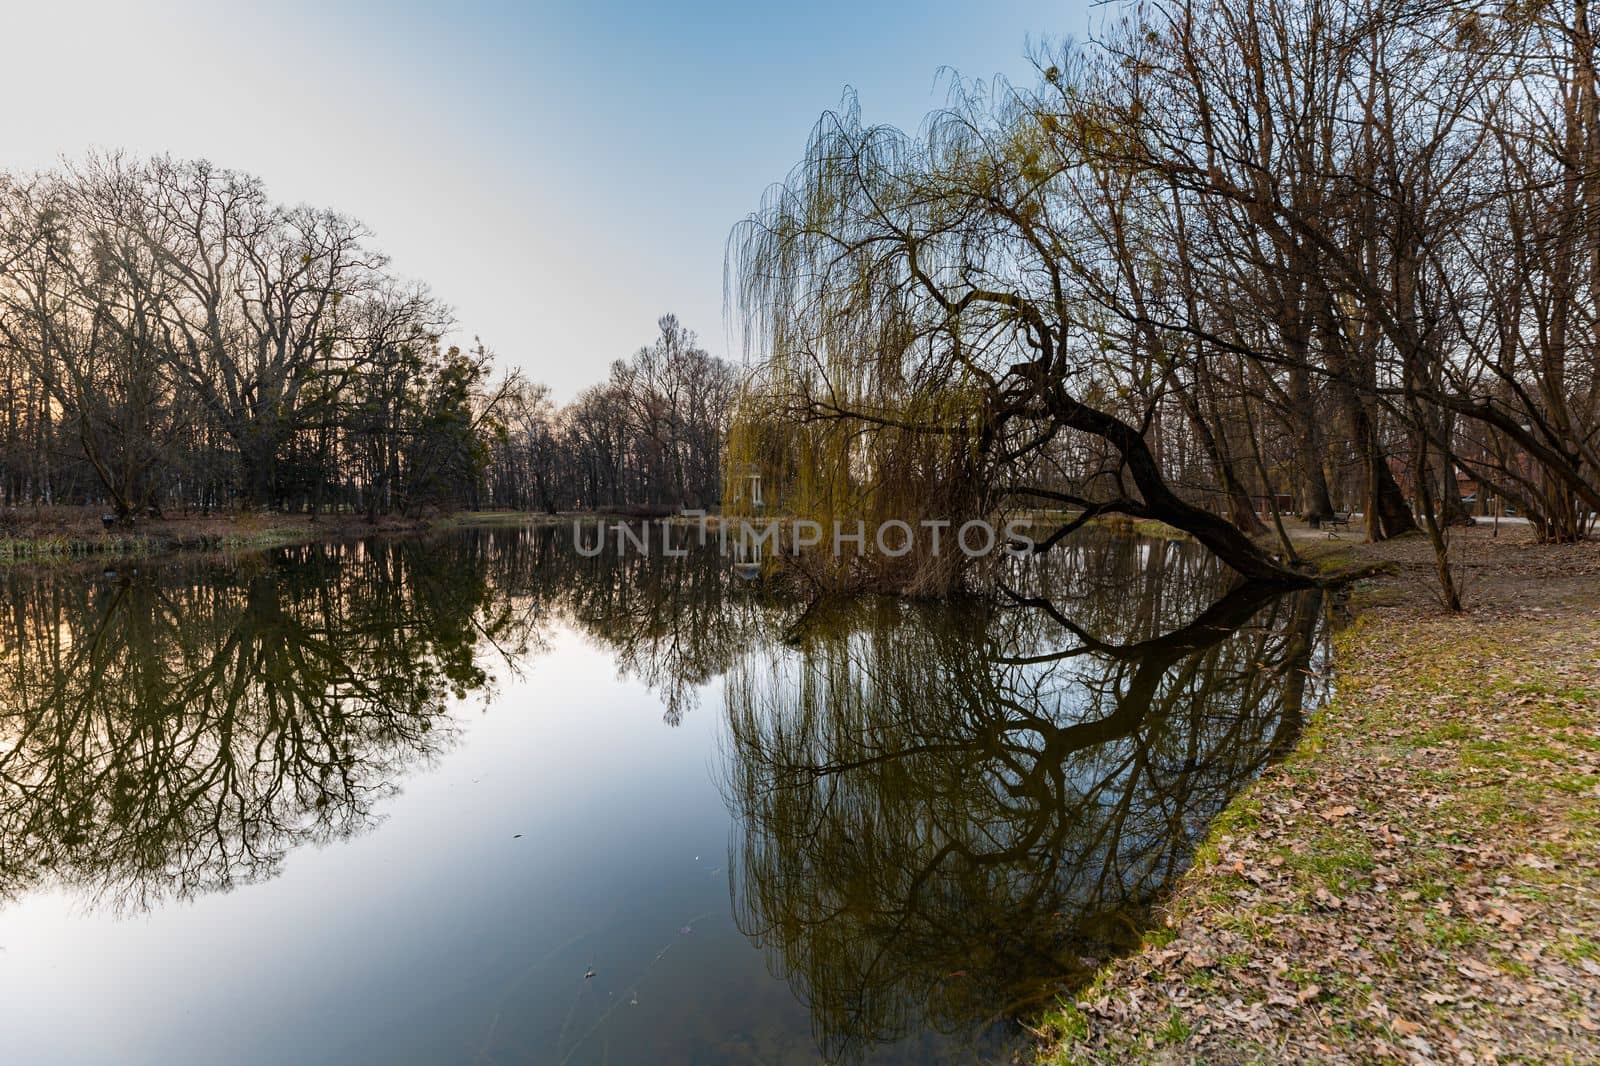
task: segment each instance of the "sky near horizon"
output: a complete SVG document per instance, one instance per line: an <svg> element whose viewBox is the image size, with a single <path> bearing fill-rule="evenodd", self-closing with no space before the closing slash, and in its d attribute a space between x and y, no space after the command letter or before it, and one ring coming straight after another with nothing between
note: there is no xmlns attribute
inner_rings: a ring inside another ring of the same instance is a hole
<svg viewBox="0 0 1600 1066"><path fill-rule="evenodd" d="M939 70L951 67L965 77L1030 79L1029 44L1085 36L1091 27L1090 0L756 3L283 3L228 11L219 3L26 3L15 2L4 20L12 47L0 72L8 103L0 168L23 171L47 168L95 149L202 159L261 176L276 200L330 207L363 220L400 275L425 281L458 315L461 341L480 335L507 367L519 367L566 400L655 335L658 316L674 311L715 355L741 356L723 318L722 267L727 233L798 160L815 120L853 86L867 120L912 128L945 98Z"/></svg>

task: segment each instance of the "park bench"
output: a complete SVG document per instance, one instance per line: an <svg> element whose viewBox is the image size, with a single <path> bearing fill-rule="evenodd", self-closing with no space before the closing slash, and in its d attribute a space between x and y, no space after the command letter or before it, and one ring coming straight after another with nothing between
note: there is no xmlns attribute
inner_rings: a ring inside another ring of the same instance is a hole
<svg viewBox="0 0 1600 1066"><path fill-rule="evenodd" d="M1321 527L1327 531L1329 539L1337 539L1338 535L1336 531L1341 528L1348 530L1350 526L1353 512L1347 511L1343 513L1335 512L1321 520Z"/></svg>

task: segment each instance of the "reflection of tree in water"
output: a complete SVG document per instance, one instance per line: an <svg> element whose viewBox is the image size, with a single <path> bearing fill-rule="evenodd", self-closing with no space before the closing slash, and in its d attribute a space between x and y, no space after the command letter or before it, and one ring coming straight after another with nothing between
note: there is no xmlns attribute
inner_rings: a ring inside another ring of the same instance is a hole
<svg viewBox="0 0 1600 1066"><path fill-rule="evenodd" d="M855 606L809 627L796 657L775 660L752 654L734 667L726 688L731 728L726 787L743 829L730 861L737 920L810 1005L818 1044L832 1057L851 1057L874 1044L931 1027L952 1033L1006 1017L1086 971L1081 958L1127 942L1135 915L1182 870L1205 824L1297 728L1321 608L1315 593L1275 601L1266 593L1239 590L1193 618L1210 569L1183 549L1158 562L1139 558L1132 542L1089 544L1067 573L1016 572L1012 578L1050 586L1069 607L1060 611L1019 593L1024 602L953 609L880 602ZM1073 631L1080 621L1098 631L1127 635L1110 643Z"/></svg>
<svg viewBox="0 0 1600 1066"><path fill-rule="evenodd" d="M727 591L727 570L705 558L616 556L583 559L571 550L570 533L546 529L463 533L417 540L296 548L248 558L237 566L167 564L125 578L87 578L80 572L5 575L0 630L0 899L52 879L127 909L270 877L294 846L346 837L373 825L377 802L396 791L408 770L446 749L456 732L446 702L487 686L486 658L494 653L513 670L538 647L554 617L564 616L616 655L620 670L659 691L671 722L748 641L767 609Z"/></svg>
<svg viewBox="0 0 1600 1066"><path fill-rule="evenodd" d="M514 628L505 610L492 611L482 568L412 545L368 545L291 549L230 569L202 568L88 581L81 574L8 576L0 625L0 896L12 896L50 877L120 906L138 908L167 895L186 896L270 876L293 846L345 837L372 824L374 804L395 790L405 770L443 750L453 734L444 699L486 684L476 651L482 638L509 640Z"/></svg>
<svg viewBox="0 0 1600 1066"><path fill-rule="evenodd" d="M249 558L235 567L174 562L123 578L86 578L82 571L4 575L0 624L0 899L52 879L122 908L139 909L167 896L190 896L272 876L291 847L349 836L372 825L377 802L398 789L407 770L443 751L455 734L447 703L491 682L484 659L496 652L511 668L531 654L554 617L563 615L618 657L618 669L658 689L671 723L745 643L764 608L728 594L726 570L703 557L580 557L571 551L570 532L545 528L289 549Z"/></svg>
<svg viewBox="0 0 1600 1066"><path fill-rule="evenodd" d="M494 584L516 600L525 597L544 604L609 653L620 677L636 679L652 690L663 703L667 723L675 726L697 704L698 690L724 673L735 658L751 646L770 641L799 608L768 597L758 588L740 584L712 541L701 547L695 529L668 526L673 555L663 550L661 524L632 523L648 539L648 551L619 547L616 535L606 537L604 549L587 558L573 549L573 530L567 525L519 531L497 540ZM592 547L600 543L592 530L585 533L585 545Z"/></svg>

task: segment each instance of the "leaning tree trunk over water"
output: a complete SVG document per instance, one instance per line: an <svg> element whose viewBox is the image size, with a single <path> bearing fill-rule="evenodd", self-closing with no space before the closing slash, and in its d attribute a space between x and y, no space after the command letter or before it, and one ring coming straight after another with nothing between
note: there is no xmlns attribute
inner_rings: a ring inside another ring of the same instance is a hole
<svg viewBox="0 0 1600 1066"><path fill-rule="evenodd" d="M870 446L838 448L836 467L803 475L837 477L827 488L849 502L844 518L917 518L934 506L945 520L989 513L995 491L1072 502L1085 512L1047 539L1050 544L1097 514L1114 512L1152 518L1189 533L1247 580L1311 584L1223 517L1188 502L1174 491L1141 430L1131 423L1149 348L1128 332L1098 332L1082 320L1084 305L1104 294L1091 240L1058 205L1077 196L1080 153L1066 142L1043 144L1032 157L1015 157L1018 134L1033 129L1033 116L958 109L932 117L917 139L891 128L863 126L851 101L819 122L803 161L734 235L726 272L743 310L747 345L765 356L753 389L778 398L779 437L878 438L907 445L867 461ZM1095 455L1068 454L1061 470L1050 448L1066 429L1097 438L1116 452L1116 469L1103 469ZM1076 494L1016 485L1037 460L1087 489ZM961 476L935 480L963 487L958 498L940 500L934 480L921 492L919 480L938 468L937 458ZM1141 414L1147 428L1160 409L1152 399ZM885 515L883 500L911 514ZM730 449L730 494L737 455Z"/></svg>
<svg viewBox="0 0 1600 1066"><path fill-rule="evenodd" d="M1191 534L1234 570L1247 579L1295 584L1311 583L1305 575L1281 565L1228 520L1186 502L1171 491L1142 435L1133 427L1111 415L1073 399L1058 389L1049 398L1051 411L1064 426L1099 437L1117 449L1142 499L1138 502L1128 500L1122 512L1155 519Z"/></svg>

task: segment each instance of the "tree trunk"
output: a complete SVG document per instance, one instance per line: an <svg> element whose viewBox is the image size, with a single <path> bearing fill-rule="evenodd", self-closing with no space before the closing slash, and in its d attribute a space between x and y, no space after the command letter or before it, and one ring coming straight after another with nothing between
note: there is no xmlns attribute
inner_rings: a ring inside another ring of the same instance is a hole
<svg viewBox="0 0 1600 1066"><path fill-rule="evenodd" d="M1240 575L1250 580L1302 585L1314 583L1306 575L1282 566L1229 521L1183 500L1170 490L1143 436L1136 429L1113 416L1081 403L1056 389L1049 398L1051 409L1065 426L1102 438L1119 451L1143 500L1140 512L1191 534Z"/></svg>
<svg viewBox="0 0 1600 1066"><path fill-rule="evenodd" d="M1324 443L1319 422L1314 413L1314 401L1307 368L1298 364L1290 370L1289 382L1293 411L1297 456L1300 475L1303 510L1308 524L1317 529L1323 519L1331 516L1334 510L1323 466Z"/></svg>

